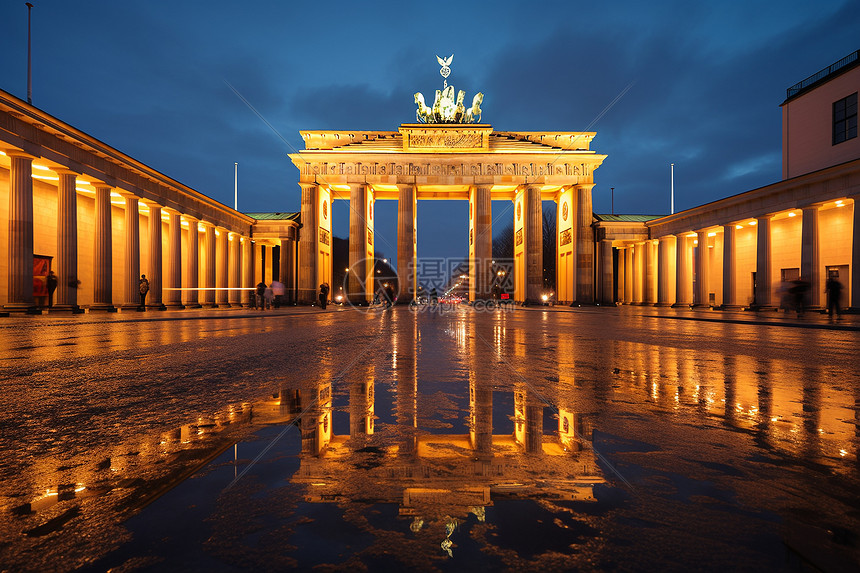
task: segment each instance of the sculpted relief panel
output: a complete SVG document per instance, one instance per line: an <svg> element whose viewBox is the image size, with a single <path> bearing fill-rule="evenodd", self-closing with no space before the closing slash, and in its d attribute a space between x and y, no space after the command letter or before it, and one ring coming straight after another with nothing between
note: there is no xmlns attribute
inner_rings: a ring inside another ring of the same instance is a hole
<svg viewBox="0 0 860 573"><path fill-rule="evenodd" d="M589 177L590 171L588 164L557 163L553 162L541 163L425 163L400 162L380 163L343 162L335 163L320 162L316 163L305 163L302 168L302 175L373 175L450 176L504 176L539 177L548 175Z"/></svg>

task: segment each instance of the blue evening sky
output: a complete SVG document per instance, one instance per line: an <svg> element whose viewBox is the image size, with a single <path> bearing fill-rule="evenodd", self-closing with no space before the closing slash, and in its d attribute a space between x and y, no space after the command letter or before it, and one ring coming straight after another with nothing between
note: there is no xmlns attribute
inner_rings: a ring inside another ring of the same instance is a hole
<svg viewBox="0 0 860 573"><path fill-rule="evenodd" d="M592 148L609 156L595 173L594 204L596 212L610 212L609 187L615 187L615 212L659 214L669 211L669 164L675 162L676 211L778 181L781 176L781 110L786 88L860 48L860 3L854 1L632 2L359 2L93 1L33 0L33 105L222 203L233 204L233 164L239 162L239 209L247 212L299 210L298 172L285 154L302 147L300 129L396 130L399 124L414 121L413 92L432 93L442 82L435 56L455 55L449 82L468 95L484 91L483 120L498 130L597 131ZM463 256L467 251L466 202L419 202L419 256ZM26 99L26 8L23 1L6 0L0 7L0 88ZM392 257L396 243L396 202L380 202L377 209L377 248ZM334 210L336 236L348 235L348 207L341 203ZM504 203L494 203L494 231L510 224L511 212ZM227 87L230 82L284 138L277 136ZM600 117L602 110L629 86L627 93Z"/></svg>

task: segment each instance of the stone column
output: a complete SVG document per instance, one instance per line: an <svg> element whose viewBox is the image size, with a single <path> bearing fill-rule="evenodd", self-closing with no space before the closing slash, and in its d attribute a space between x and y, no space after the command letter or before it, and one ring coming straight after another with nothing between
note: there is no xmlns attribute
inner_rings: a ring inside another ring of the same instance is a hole
<svg viewBox="0 0 860 573"><path fill-rule="evenodd" d="M294 267L295 259L294 255L295 243L292 239L282 239L280 242L280 281L284 283L286 292L284 301L287 305L295 303L295 273Z"/></svg>
<svg viewBox="0 0 860 573"><path fill-rule="evenodd" d="M110 195L111 187L103 183L95 182L96 193L94 210L95 214L94 251L93 263L94 277L93 291L94 295L90 310L102 310L112 312L116 310L112 302L112 228Z"/></svg>
<svg viewBox="0 0 860 573"><path fill-rule="evenodd" d="M365 218L367 198L367 186L363 184L350 185L350 216L349 239L349 257L348 298L354 304L366 304L373 295L373 285L374 277L370 276L373 271L373 261L367 261L367 240L368 224Z"/></svg>
<svg viewBox="0 0 860 573"><path fill-rule="evenodd" d="M140 269L140 243L139 220L139 200L136 196L126 195L125 200L125 287L123 309L136 309L140 307L139 281L141 276Z"/></svg>
<svg viewBox="0 0 860 573"><path fill-rule="evenodd" d="M852 251L850 267L851 280L850 293L850 299L845 305L853 312L860 312L860 195L856 195L849 197L853 202L853 216Z"/></svg>
<svg viewBox="0 0 860 573"><path fill-rule="evenodd" d="M626 290L626 250L623 246L616 249L618 256L618 275L616 297L616 301L622 305L624 302Z"/></svg>
<svg viewBox="0 0 860 573"><path fill-rule="evenodd" d="M823 288L821 281L821 274L819 252L819 210L818 206L807 206L802 209L801 256L801 264L800 271L801 279L808 282L810 286L809 295L807 302L810 308L821 308L821 295Z"/></svg>
<svg viewBox="0 0 860 573"><path fill-rule="evenodd" d="M205 227L204 250L204 289L203 294L204 306L210 308L217 308L216 297L216 259L217 247L215 229L214 225L208 223L204 223Z"/></svg>
<svg viewBox="0 0 860 573"><path fill-rule="evenodd" d="M480 185L475 187L475 216L474 233L475 255L475 294L476 300L487 300L492 298L492 284L494 278L492 274L492 224L491 185ZM543 288L543 262L541 258L541 288ZM542 212L541 214L541 232L542 230ZM541 242L541 255L542 253L542 240Z"/></svg>
<svg viewBox="0 0 860 573"><path fill-rule="evenodd" d="M185 306L189 308L201 308L199 293L199 251L200 247L199 242L199 230L198 226L199 222L196 218L185 216L188 226L187 251L187 289L185 292Z"/></svg>
<svg viewBox="0 0 860 573"><path fill-rule="evenodd" d="M708 251L708 235L707 231L703 230L697 232L696 267L696 291L694 294L694 306L701 307L709 307L709 278Z"/></svg>
<svg viewBox="0 0 860 573"><path fill-rule="evenodd" d="M632 304L634 301L635 286L636 278L635 273L634 258L635 246L631 245L625 247L624 251L625 259L624 301L625 304Z"/></svg>
<svg viewBox="0 0 860 573"><path fill-rule="evenodd" d="M35 157L18 151L6 150L10 160L9 208L8 227L9 236L8 247L8 285L7 302L4 308L10 311L35 312L33 285L34 258L32 161Z"/></svg>
<svg viewBox="0 0 860 573"><path fill-rule="evenodd" d="M543 246L542 235L543 225L541 195L541 186L530 185L525 188L524 197L526 215L525 236L526 280L526 303L542 303L541 296L544 292L543 277Z"/></svg>
<svg viewBox="0 0 860 573"><path fill-rule="evenodd" d="M318 228L317 214L318 194L318 186L314 183L306 183L300 182L301 192L301 220L302 226L299 239L299 283L298 292L299 302L303 304L314 304L317 300L317 250ZM351 220L350 231L352 231L352 218L355 214L350 214ZM352 233L350 233L350 246L352 243Z"/></svg>
<svg viewBox="0 0 860 573"><path fill-rule="evenodd" d="M636 243L633 247L633 293L632 302L635 304L641 304L643 300L644 272L644 264L643 264L645 245L644 243Z"/></svg>
<svg viewBox="0 0 860 573"><path fill-rule="evenodd" d="M216 235L217 237L217 281L216 279L217 288L216 299L219 306L230 306L228 293L229 271L229 233L226 229L221 228ZM267 284L271 284L270 280Z"/></svg>
<svg viewBox="0 0 860 573"><path fill-rule="evenodd" d="M162 301L163 294L162 289L163 266L162 251L162 219L161 215L162 207L154 204L150 204L149 227L149 268L150 276L148 277L150 284L150 289L147 298L147 307L159 310L167 310Z"/></svg>
<svg viewBox="0 0 860 573"><path fill-rule="evenodd" d="M613 305L615 301L613 291L614 276L613 267L613 252L612 241L604 239L600 241L600 270L601 284L600 303L606 305Z"/></svg>
<svg viewBox="0 0 860 573"><path fill-rule="evenodd" d="M242 303L241 298L241 283L242 279L241 272L241 247L240 236L235 233L230 233L228 243L230 252L229 265L229 303L231 307L241 307Z"/></svg>
<svg viewBox="0 0 860 573"><path fill-rule="evenodd" d="M645 270L644 274L645 278L644 298L643 303L651 305L656 303L655 284L655 267L656 265L655 246L651 240L645 242Z"/></svg>
<svg viewBox="0 0 860 573"><path fill-rule="evenodd" d="M671 306L678 307L689 306L691 302L690 299L690 289L691 283L690 272L688 266L688 240L685 233L676 235L676 292L675 303Z"/></svg>
<svg viewBox="0 0 860 573"><path fill-rule="evenodd" d="M772 264L771 253L770 232L771 216L757 217L757 242L756 273L755 308L766 309L772 308L773 302L771 279Z"/></svg>
<svg viewBox="0 0 860 573"><path fill-rule="evenodd" d="M736 274L736 257L735 253L736 243L736 228L735 224L723 225L723 275L722 279L723 291L723 302L721 306L722 309L728 309L739 308L737 301Z"/></svg>
<svg viewBox="0 0 860 573"><path fill-rule="evenodd" d="M659 238L657 258L657 306L669 306L672 302L670 295L669 264L669 259L670 255L669 251L670 245L669 243L672 237L667 236Z"/></svg>
<svg viewBox="0 0 860 573"><path fill-rule="evenodd" d="M250 237L244 237L242 243L242 285L244 289L242 298L244 307L250 308L254 306L254 300L255 296L254 289L255 285L254 276L254 254L253 244Z"/></svg>
<svg viewBox="0 0 860 573"><path fill-rule="evenodd" d="M399 185L398 212L397 272L399 288L398 303L403 304L411 303L414 299L416 286L415 277L416 272L415 247L416 242L415 215L416 200L414 185Z"/></svg>
<svg viewBox="0 0 860 573"><path fill-rule="evenodd" d="M181 238L182 232L180 214L172 209L169 213L169 225L168 270L166 284L167 289L165 299L166 306L177 309L185 308L182 304L182 292L181 288L182 284L181 257Z"/></svg>
<svg viewBox="0 0 860 573"><path fill-rule="evenodd" d="M77 226L76 172L68 170L59 169L55 170L59 177L58 190L57 249L56 267L57 286L53 310L62 310L77 313L82 311L77 304L77 243L78 239Z"/></svg>
<svg viewBox="0 0 860 573"><path fill-rule="evenodd" d="M576 302L580 304L590 304L594 302L594 241L592 223L593 216L592 205L592 192L593 184L577 185L575 191L577 196L576 257L575 261L576 267Z"/></svg>

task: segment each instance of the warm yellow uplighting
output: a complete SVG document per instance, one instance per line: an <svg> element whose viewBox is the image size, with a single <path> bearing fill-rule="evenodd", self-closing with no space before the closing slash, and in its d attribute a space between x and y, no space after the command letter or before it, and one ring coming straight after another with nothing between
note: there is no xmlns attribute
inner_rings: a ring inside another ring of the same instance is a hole
<svg viewBox="0 0 860 573"><path fill-rule="evenodd" d="M835 203L836 206L838 207L842 207L844 206L844 202L841 200L837 200Z"/></svg>
<svg viewBox="0 0 860 573"><path fill-rule="evenodd" d="M690 233L686 235L686 237L691 238L697 237L697 234L695 233Z"/></svg>
<svg viewBox="0 0 860 573"><path fill-rule="evenodd" d="M93 194L94 192L92 190L76 186L76 191L84 193Z"/></svg>
<svg viewBox="0 0 860 573"><path fill-rule="evenodd" d="M743 225L738 224L734 227L737 229L742 229L743 227Z"/></svg>
<svg viewBox="0 0 860 573"><path fill-rule="evenodd" d="M49 167L33 163L32 166L35 169L46 171L50 171L50 169Z"/></svg>
<svg viewBox="0 0 860 573"><path fill-rule="evenodd" d="M706 235L709 237L715 237L717 233L715 232L710 232Z"/></svg>
<svg viewBox="0 0 860 573"><path fill-rule="evenodd" d="M221 234L219 230L217 229L216 228L215 233L216 237L220 237Z"/></svg>
<svg viewBox="0 0 860 573"><path fill-rule="evenodd" d="M110 193L110 197L115 198L123 198L121 197L123 196L115 191L111 191ZM78 181L80 182L78 183L86 183L84 182Z"/></svg>
<svg viewBox="0 0 860 573"><path fill-rule="evenodd" d="M753 226L757 225L757 221L755 220L751 220L748 224L751 226Z"/></svg>
<svg viewBox="0 0 860 573"><path fill-rule="evenodd" d="M200 232L204 232L206 231L206 227L202 223L198 223L198 231Z"/></svg>
<svg viewBox="0 0 860 573"><path fill-rule="evenodd" d="M59 177L55 176L48 176L42 175L32 174L32 178L42 180L55 181L59 181Z"/></svg>
<svg viewBox="0 0 860 573"><path fill-rule="evenodd" d="M788 215L788 217L795 217L796 215L796 213L794 212L789 212Z"/></svg>
<svg viewBox="0 0 860 573"><path fill-rule="evenodd" d="M5 152L1 151L0 150L0 155L6 156L7 154Z"/></svg>
<svg viewBox="0 0 860 573"><path fill-rule="evenodd" d="M693 241L694 246L695 245L698 245L699 241L697 239Z"/></svg>

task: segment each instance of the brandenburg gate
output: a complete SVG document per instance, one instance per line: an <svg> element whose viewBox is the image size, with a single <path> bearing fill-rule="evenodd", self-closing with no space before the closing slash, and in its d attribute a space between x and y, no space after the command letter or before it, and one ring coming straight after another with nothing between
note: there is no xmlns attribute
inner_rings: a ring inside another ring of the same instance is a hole
<svg viewBox="0 0 860 573"><path fill-rule="evenodd" d="M595 299L595 259L592 220L593 171L606 159L589 148L595 132L496 132L491 125L480 122L482 94L476 95L470 108L463 106L464 91L456 95L446 79L445 90L438 90L432 107L425 105L423 95L416 93L417 123L402 124L397 131L301 131L306 149L289 156L300 171L302 227L299 242L298 300L307 304L316 301L319 284L332 282L332 200L342 199L350 202L348 292L351 302L359 304L373 300L375 201L398 200L397 268L399 279L398 302L411 302L416 294L417 242L416 213L418 200L463 200L469 202L469 299L474 301L492 297L492 200L513 202L514 240L514 299L518 302L539 302L543 293L542 200L557 202L557 269L555 301L566 303L592 303Z"/></svg>

